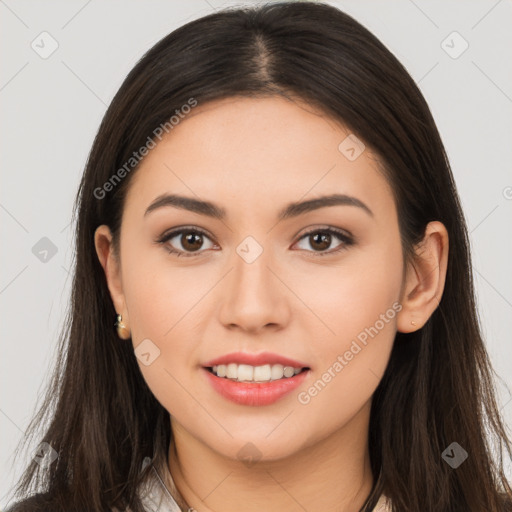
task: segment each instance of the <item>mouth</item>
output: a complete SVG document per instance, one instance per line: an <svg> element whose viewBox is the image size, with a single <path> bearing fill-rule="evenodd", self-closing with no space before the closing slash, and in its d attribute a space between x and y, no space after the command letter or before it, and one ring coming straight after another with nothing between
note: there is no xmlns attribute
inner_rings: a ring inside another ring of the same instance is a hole
<svg viewBox="0 0 512 512"><path fill-rule="evenodd" d="M229 363L210 366L204 368L217 377L230 380L236 382L240 382L260 384L281 380L289 379L293 377L309 370L310 367L290 366L279 364L268 364L257 366L246 364Z"/></svg>
<svg viewBox="0 0 512 512"><path fill-rule="evenodd" d="M270 405L290 394L310 378L311 368L301 361L270 352L253 353L241 352L232 352L204 363L202 368L207 381L216 392L226 399L239 405L258 406Z"/></svg>
<svg viewBox="0 0 512 512"><path fill-rule="evenodd" d="M238 405L251 406L265 406L270 405L290 394L305 382L310 377L310 367L301 367L285 366L280 364L253 366L244 364L230 363L226 365L223 364L203 367L204 374L214 391L224 398Z"/></svg>

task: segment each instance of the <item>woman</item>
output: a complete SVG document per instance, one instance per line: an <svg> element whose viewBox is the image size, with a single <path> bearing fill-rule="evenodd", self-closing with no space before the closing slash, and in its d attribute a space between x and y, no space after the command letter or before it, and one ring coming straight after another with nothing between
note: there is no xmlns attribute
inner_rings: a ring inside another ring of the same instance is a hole
<svg viewBox="0 0 512 512"><path fill-rule="evenodd" d="M326 4L293 2L222 11L186 24L155 45L131 71L108 109L92 148L77 198L77 250L69 331L65 331L52 388L32 427L42 424L51 409L37 460L28 467L17 489L17 497L39 492L11 510L187 510L430 511L510 511L511 490L500 459L492 457L495 446L509 458L512 450L493 395L492 371L478 325L465 223L444 148L425 100L399 61L369 32L349 16Z"/></svg>

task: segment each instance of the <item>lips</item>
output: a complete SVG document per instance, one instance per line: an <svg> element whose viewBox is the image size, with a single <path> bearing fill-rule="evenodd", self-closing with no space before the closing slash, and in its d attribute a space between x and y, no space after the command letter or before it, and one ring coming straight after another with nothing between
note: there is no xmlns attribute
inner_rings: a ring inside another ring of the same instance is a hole
<svg viewBox="0 0 512 512"><path fill-rule="evenodd" d="M307 365L300 361L269 352L264 352L257 354L251 354L238 352L229 354L210 360L203 365L205 377L215 391L224 398L239 405L254 406L263 406L272 404L288 395L310 377L310 369ZM249 365L255 368L268 365L281 365L288 368L300 370L299 374L266 382L241 382L227 378L218 376L212 371L213 367L233 365Z"/></svg>
<svg viewBox="0 0 512 512"><path fill-rule="evenodd" d="M263 383L243 382L239 382L217 376L205 369L201 371L214 391L215 391L222 397L238 405L251 406L265 406L270 405L290 394L308 378L310 374L310 370L305 370L298 374L291 377Z"/></svg>
<svg viewBox="0 0 512 512"><path fill-rule="evenodd" d="M234 353L230 353L211 360L202 365L205 367L212 367L218 365L226 365L231 363L244 364L255 366L262 366L267 364L271 365L276 364L298 368L308 368L308 365L303 362L286 357L273 353L267 352L263 352L256 354L252 354L241 352Z"/></svg>

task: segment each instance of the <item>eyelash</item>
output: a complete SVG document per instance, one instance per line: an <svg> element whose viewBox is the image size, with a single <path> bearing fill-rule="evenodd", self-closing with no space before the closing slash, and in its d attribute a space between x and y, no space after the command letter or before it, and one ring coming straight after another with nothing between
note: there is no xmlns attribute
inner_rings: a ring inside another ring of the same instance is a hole
<svg viewBox="0 0 512 512"><path fill-rule="evenodd" d="M341 252L350 246L354 244L354 240L345 233L340 230L333 228L317 228L315 229L303 234L299 239L299 241L313 234L318 233L334 235L336 237L343 243L337 248L333 250L320 252L316 251L305 251L308 252L313 252L315 256L326 256ZM189 257L198 256L200 252L193 253L189 253L177 250L165 244L171 239L184 233L191 234L200 234L210 239L210 237L207 233L200 229L195 227L184 227L162 235L156 242L163 245L168 252L178 257Z"/></svg>

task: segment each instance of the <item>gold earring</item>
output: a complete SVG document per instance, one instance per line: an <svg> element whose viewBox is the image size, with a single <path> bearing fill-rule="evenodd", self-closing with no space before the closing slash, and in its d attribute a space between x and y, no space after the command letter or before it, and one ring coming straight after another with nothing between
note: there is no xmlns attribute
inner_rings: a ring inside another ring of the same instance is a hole
<svg viewBox="0 0 512 512"><path fill-rule="evenodd" d="M129 330L124 324L122 321L122 316L118 313L115 325L119 338L126 340L130 338L131 335Z"/></svg>

